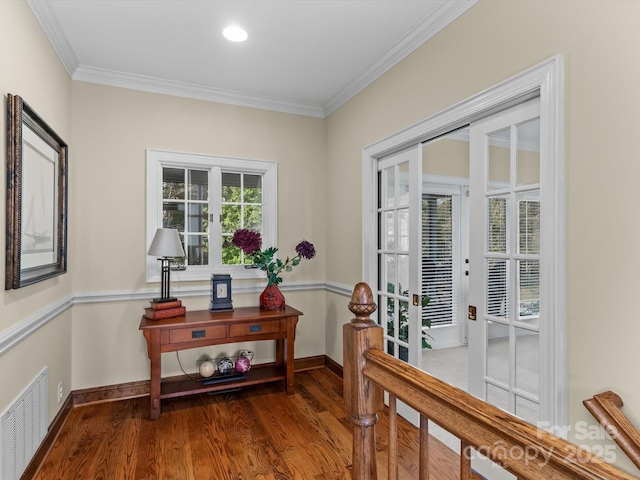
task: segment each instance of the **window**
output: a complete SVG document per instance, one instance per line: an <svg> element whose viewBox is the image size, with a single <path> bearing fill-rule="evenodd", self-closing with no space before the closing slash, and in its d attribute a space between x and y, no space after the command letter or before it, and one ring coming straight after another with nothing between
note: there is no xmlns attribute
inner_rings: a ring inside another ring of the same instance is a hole
<svg viewBox="0 0 640 480"><path fill-rule="evenodd" d="M176 280L209 280L212 273L230 273L233 278L253 278L259 276L256 270L244 268L245 259L241 251L230 243L236 228L247 228L261 232L264 246L276 245L277 205L277 164L273 162L229 158L153 150L147 150L147 249L157 228L174 228L178 230L185 252L185 258L174 259L172 278ZM147 257L147 282L160 280L159 263L154 257Z"/></svg>

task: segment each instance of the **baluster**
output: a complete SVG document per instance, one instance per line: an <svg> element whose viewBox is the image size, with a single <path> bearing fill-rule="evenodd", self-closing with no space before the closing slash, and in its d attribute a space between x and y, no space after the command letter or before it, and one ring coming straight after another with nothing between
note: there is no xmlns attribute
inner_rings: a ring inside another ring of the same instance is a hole
<svg viewBox="0 0 640 480"><path fill-rule="evenodd" d="M419 480L429 480L429 435L428 420L426 416L420 414L420 444L419 467Z"/></svg>
<svg viewBox="0 0 640 480"><path fill-rule="evenodd" d="M466 443L465 441L461 440L460 443L461 447L460 454L460 480L467 480L471 479L471 446Z"/></svg>
<svg viewBox="0 0 640 480"><path fill-rule="evenodd" d="M365 365L364 352L370 349L382 350L383 342L383 329L369 317L377 309L370 287L365 283L358 283L354 288L349 308L356 317L343 326L343 360L344 364L343 375L343 396L354 426L352 462L353 467L352 476L353 480L375 480L377 476L375 430L377 414L383 407L383 389L363 376L362 371Z"/></svg>
<svg viewBox="0 0 640 480"><path fill-rule="evenodd" d="M388 480L398 480L398 444L397 421L397 404L395 395L389 394L389 436L388 459Z"/></svg>

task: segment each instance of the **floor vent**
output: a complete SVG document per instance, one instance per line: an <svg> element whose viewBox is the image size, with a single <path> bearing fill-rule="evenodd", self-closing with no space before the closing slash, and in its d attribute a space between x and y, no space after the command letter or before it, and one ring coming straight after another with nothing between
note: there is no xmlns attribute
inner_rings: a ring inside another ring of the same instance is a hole
<svg viewBox="0 0 640 480"><path fill-rule="evenodd" d="M46 434L47 426L48 368L42 371L0 418L0 480L19 480Z"/></svg>

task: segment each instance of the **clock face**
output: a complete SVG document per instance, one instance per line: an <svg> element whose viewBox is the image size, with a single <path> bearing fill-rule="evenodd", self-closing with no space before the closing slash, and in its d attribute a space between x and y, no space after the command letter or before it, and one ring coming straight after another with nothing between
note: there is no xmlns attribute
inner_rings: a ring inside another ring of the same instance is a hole
<svg viewBox="0 0 640 480"><path fill-rule="evenodd" d="M222 284L218 284L217 286L216 293L216 297L219 298L226 298L228 295L227 286L226 282Z"/></svg>

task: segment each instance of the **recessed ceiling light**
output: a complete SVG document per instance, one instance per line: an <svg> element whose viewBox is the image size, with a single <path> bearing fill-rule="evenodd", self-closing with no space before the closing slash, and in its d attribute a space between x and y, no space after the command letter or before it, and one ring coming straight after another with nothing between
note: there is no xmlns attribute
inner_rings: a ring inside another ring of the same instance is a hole
<svg viewBox="0 0 640 480"><path fill-rule="evenodd" d="M248 37L247 32L241 28L236 26L231 26L223 29L223 34L228 40L236 42L240 42L245 41Z"/></svg>

